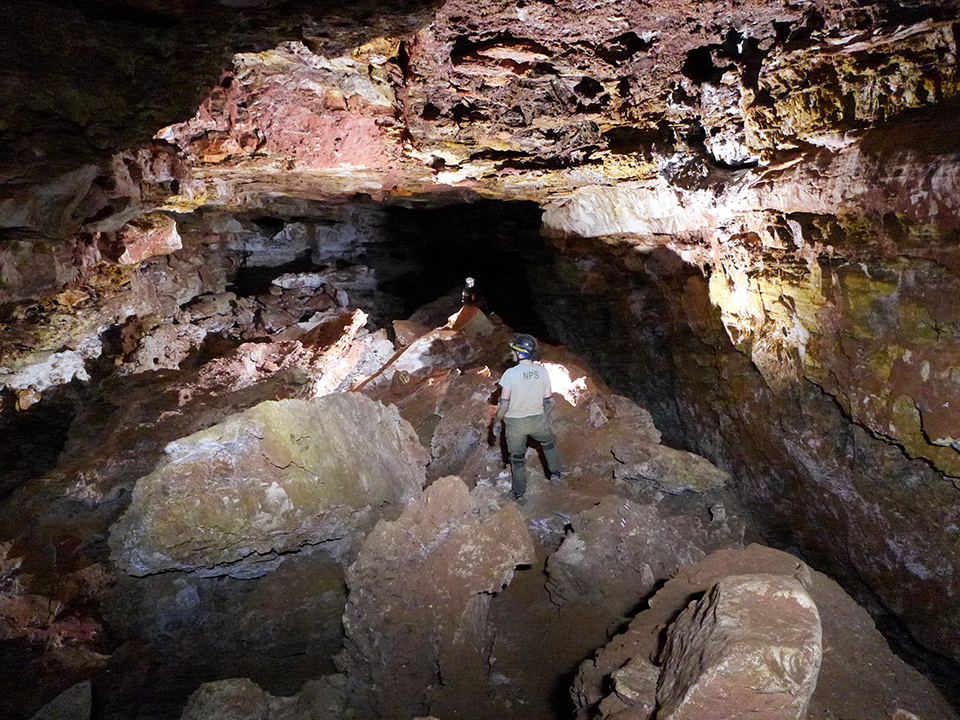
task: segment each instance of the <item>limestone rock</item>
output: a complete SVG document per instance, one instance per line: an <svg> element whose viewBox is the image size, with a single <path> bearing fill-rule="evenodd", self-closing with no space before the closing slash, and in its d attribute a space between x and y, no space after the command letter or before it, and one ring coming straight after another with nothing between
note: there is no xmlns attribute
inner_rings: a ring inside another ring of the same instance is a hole
<svg viewBox="0 0 960 720"><path fill-rule="evenodd" d="M699 492L724 486L730 479L730 475L717 467L701 456L691 453L677 450L658 444L638 442L629 443L621 442L613 447L613 454L622 466L615 469L615 477L630 480L642 479L651 481L662 491L673 494L689 490Z"/></svg>
<svg viewBox="0 0 960 720"><path fill-rule="evenodd" d="M199 346L207 334L206 330L191 323L181 324L157 323L137 339L137 347L126 358L121 372L128 373L147 372L162 369L177 369L193 350Z"/></svg>
<svg viewBox="0 0 960 720"><path fill-rule="evenodd" d="M181 249L182 244L174 218L160 214L149 214L141 217L124 227L120 232L118 238L123 247L123 251L118 260L123 265L135 265L152 256L167 254Z"/></svg>
<svg viewBox="0 0 960 720"><path fill-rule="evenodd" d="M534 548L523 517L513 503L501 509L477 492L471 495L459 477L445 477L436 482L394 522L382 521L364 542L356 562L348 569L349 600L344 615L346 646L337 664L358 686L359 702L371 704L382 717L410 717L426 709L432 684L484 686L489 669L492 635L486 619L491 596L511 581L516 565L533 563Z"/></svg>
<svg viewBox="0 0 960 720"><path fill-rule="evenodd" d="M666 720L691 720L753 718L765 720L798 720L805 717L810 699L815 688L822 655L820 618L814 603L796 579L767 574L725 577L700 600L689 605L669 629L657 694L658 716Z"/></svg>
<svg viewBox="0 0 960 720"><path fill-rule="evenodd" d="M212 428L168 444L164 463L137 483L129 510L110 532L115 561L131 574L144 575L171 569L195 569L203 575L259 575L276 565L280 554L308 545L330 543L335 555L346 551L352 532L369 524L382 504L402 505L415 498L423 484L426 456L409 426L392 410L359 395L342 394L311 401L289 400L263 403Z"/></svg>

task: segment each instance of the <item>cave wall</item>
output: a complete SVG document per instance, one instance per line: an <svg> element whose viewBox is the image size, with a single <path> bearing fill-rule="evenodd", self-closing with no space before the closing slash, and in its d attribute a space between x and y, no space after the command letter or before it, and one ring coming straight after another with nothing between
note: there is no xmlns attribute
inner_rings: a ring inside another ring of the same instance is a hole
<svg viewBox="0 0 960 720"><path fill-rule="evenodd" d="M915 642L954 662L958 656L960 597L957 575L960 494L951 435L958 388L953 378L958 339L954 317L958 275L923 258L902 257L869 265L832 255L805 261L798 251L742 245L734 259L713 253L714 264L700 267L682 260L692 246L668 250L621 237L599 252L593 243L568 239L552 264L531 270L540 286L549 288L539 309L555 336L592 359L616 388L637 398L652 411L665 437L713 460L736 476L738 494L759 520L769 541L798 552L843 581L882 623L900 617L902 649ZM948 251L954 236L941 232ZM862 244L865 233L846 236Z"/></svg>

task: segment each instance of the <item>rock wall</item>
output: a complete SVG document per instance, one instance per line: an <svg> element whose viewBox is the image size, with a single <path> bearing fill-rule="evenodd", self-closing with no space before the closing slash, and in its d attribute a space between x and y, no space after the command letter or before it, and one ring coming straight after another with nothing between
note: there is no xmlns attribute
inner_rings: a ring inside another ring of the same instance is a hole
<svg viewBox="0 0 960 720"><path fill-rule="evenodd" d="M841 247L804 261L804 250L779 250L748 242L711 251L704 245L678 246L674 252L625 239L602 255L571 241L565 245L569 256L535 272L542 286L554 285L549 314L556 335L591 357L617 389L630 393L650 409L667 436L714 460L737 478L737 491L763 525L766 536L786 547L800 548L812 562L839 577L881 616L888 613L900 618L924 646L954 660L960 658L960 587L956 584L959 498L955 466L958 455L951 441L958 387L951 378L957 342L953 297L959 289L954 273L925 259L860 262L859 258L878 252L883 234L842 234L838 220L832 220L837 239L847 240L851 259L840 257ZM942 246L945 264L951 258L948 240L925 246L927 254ZM681 260L702 253L703 269Z"/></svg>

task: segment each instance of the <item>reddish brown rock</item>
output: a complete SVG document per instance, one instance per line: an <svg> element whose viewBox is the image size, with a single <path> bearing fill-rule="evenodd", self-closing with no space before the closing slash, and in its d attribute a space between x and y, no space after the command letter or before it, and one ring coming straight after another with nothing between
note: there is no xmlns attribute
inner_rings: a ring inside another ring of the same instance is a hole
<svg viewBox="0 0 960 720"><path fill-rule="evenodd" d="M337 664L356 684L355 700L383 717L402 717L420 714L428 708L431 689L442 684L485 695L493 635L486 619L491 597L511 581L516 565L533 563L534 548L523 517L514 504L500 509L483 494L470 494L460 478L448 477L437 481L394 522L381 522L364 542L356 562L348 569L347 580L350 593L344 617L346 647Z"/></svg>
<svg viewBox="0 0 960 720"><path fill-rule="evenodd" d="M571 529L556 552L547 561L548 589L557 604L575 600L610 607L612 615L625 614L652 591L658 583L669 577L681 566L695 564L711 552L722 547L738 547L742 541L743 526L731 528L725 521L704 522L695 516L668 515L660 506L643 504L610 495L594 507L571 517L568 522Z"/></svg>
<svg viewBox="0 0 960 720"><path fill-rule="evenodd" d="M178 144L201 163L217 163L229 158L248 158L255 154L284 158L302 168L324 168L388 166L400 157L400 138L390 73L380 65L367 65L354 59L340 58L334 61L313 54L301 43L293 42L264 53L241 55L236 58L236 66L210 94L191 121L166 128L163 137Z"/></svg>
<svg viewBox="0 0 960 720"><path fill-rule="evenodd" d="M792 582L798 580L815 603L822 630L822 662L807 716L812 720L827 720L838 717L863 720L892 716L898 708L924 717L955 718L956 714L926 678L894 655L869 616L835 582L809 568L789 554L752 544L741 550L719 550L694 566L683 568L649 601L649 608L635 617L627 631L613 639L596 657L583 663L573 689L579 717L626 717L648 720L657 706L657 684L663 670L661 648L670 624L687 605L728 577L761 574L766 577L772 574Z"/></svg>
<svg viewBox="0 0 960 720"><path fill-rule="evenodd" d="M332 555L343 557L358 533L373 524L382 505L403 505L415 497L423 485L426 456L409 427L396 412L357 394L331 395L312 402L293 400L263 403L219 425L168 444L166 462L137 483L131 505L110 533L114 560L129 573L140 576L172 569L197 570L202 576L226 574L253 577L265 573L282 561L282 555L306 545L326 543Z"/></svg>
<svg viewBox="0 0 960 720"><path fill-rule="evenodd" d="M755 718L759 720L797 720L804 718L817 680L822 655L820 618L814 603L796 579L768 574L727 576L709 590L702 600L690 604L668 628L657 692L658 717L676 720L736 720L742 718Z"/></svg>
<svg viewBox="0 0 960 720"><path fill-rule="evenodd" d="M124 249L117 260L123 265L136 265L150 257L172 253L182 247L181 238L177 231L176 221L171 217L160 214L144 215L126 226L118 233L118 241Z"/></svg>

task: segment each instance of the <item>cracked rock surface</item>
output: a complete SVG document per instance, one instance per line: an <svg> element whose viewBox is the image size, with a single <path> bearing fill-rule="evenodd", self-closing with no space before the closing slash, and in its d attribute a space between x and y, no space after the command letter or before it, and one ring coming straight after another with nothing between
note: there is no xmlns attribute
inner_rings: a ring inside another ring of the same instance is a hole
<svg viewBox="0 0 960 720"><path fill-rule="evenodd" d="M357 394L331 395L315 401L289 400L263 403L204 431L167 444L164 459L155 471L137 482L129 509L110 532L114 560L129 573L140 576L172 569L199 571L200 575L257 576L276 566L282 555L310 545L327 545L334 557L350 551L352 535L374 523L380 505L404 505L415 497L423 486L426 455L409 426L393 411Z"/></svg>

